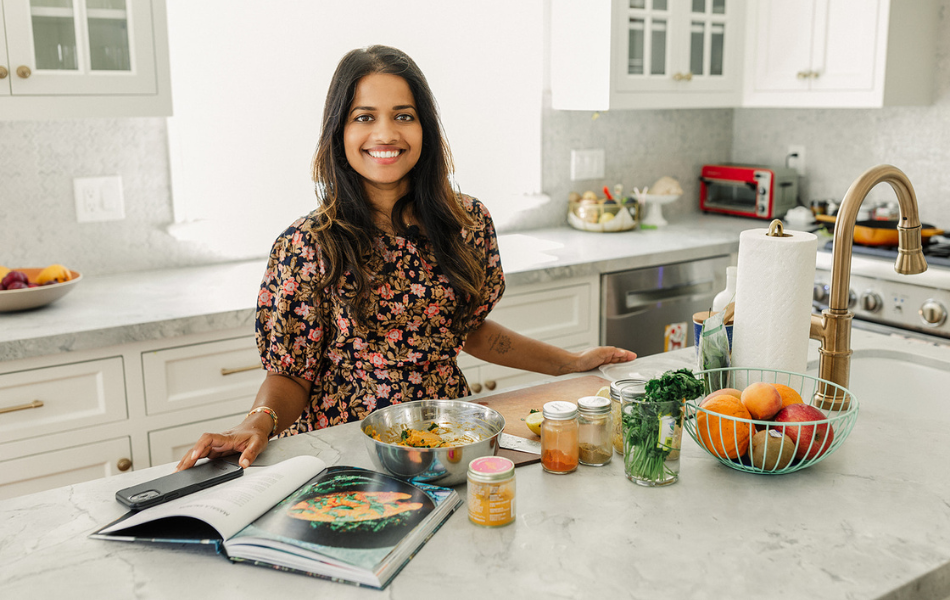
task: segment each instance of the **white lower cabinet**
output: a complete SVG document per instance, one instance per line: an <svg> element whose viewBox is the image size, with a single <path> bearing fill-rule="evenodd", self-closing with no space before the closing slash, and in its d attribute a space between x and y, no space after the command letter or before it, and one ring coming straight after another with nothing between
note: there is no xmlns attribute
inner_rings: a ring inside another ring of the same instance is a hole
<svg viewBox="0 0 950 600"><path fill-rule="evenodd" d="M489 317L513 331L573 352L599 345L598 315L595 311L599 305L599 280L596 276L549 283L527 285L508 290ZM491 393L496 390L543 380L551 376L487 363L462 352L458 362L469 384L473 395Z"/></svg>
<svg viewBox="0 0 950 600"><path fill-rule="evenodd" d="M246 410L232 415L150 432L148 433L151 464L157 465L180 460L195 443L203 433L216 433L224 431L240 423L246 414ZM246 407L250 407L249 401Z"/></svg>
<svg viewBox="0 0 950 600"><path fill-rule="evenodd" d="M177 461L203 431L220 431L237 422L249 408L264 376L251 327L140 343L136 343L94 351L77 351L60 355L0 363L0 498L32 493L111 475L123 471Z"/></svg>
<svg viewBox="0 0 950 600"><path fill-rule="evenodd" d="M74 447L31 455L11 460L0 460L0 499L44 491L53 488L114 475L131 468L130 453L130 441L128 436Z"/></svg>

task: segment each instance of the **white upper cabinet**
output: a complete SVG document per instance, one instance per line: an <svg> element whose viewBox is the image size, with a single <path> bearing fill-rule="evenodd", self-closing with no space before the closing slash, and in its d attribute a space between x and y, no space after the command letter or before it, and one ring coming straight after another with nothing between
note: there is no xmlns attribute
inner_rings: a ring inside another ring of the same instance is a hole
<svg viewBox="0 0 950 600"><path fill-rule="evenodd" d="M744 38L743 0L596 0L592 2L553 0L551 10L551 68L552 107L556 109L595 110L633 108L688 108L737 106L741 98L742 43Z"/></svg>
<svg viewBox="0 0 950 600"><path fill-rule="evenodd" d="M2 26L0 52L0 66L8 72L0 82L0 118L17 119L111 116L161 116L170 114L167 36L164 0L2 0Z"/></svg>
<svg viewBox="0 0 950 600"><path fill-rule="evenodd" d="M744 106L795 107L871 107L930 104L932 100L937 12L933 0L751 0L748 9L747 61L745 71Z"/></svg>

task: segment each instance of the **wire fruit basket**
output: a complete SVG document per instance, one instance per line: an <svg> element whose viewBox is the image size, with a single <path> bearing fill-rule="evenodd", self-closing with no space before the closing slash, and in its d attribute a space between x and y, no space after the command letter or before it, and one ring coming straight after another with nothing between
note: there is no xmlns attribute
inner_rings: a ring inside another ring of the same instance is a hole
<svg viewBox="0 0 950 600"><path fill-rule="evenodd" d="M704 398L687 401L684 427L695 442L709 454L728 467L742 471L763 474L784 474L800 470L816 464L837 450L848 437L856 421L859 405L854 395L844 387L814 376L775 369L721 368L698 371L695 376L705 380L708 393L730 387L741 392L753 383L769 383L776 387L784 386L782 396L798 394L802 404L811 408L789 410L812 419L789 421L759 420L720 413L703 407ZM830 410L812 405L817 392L832 400ZM787 404L783 398L783 409Z"/></svg>

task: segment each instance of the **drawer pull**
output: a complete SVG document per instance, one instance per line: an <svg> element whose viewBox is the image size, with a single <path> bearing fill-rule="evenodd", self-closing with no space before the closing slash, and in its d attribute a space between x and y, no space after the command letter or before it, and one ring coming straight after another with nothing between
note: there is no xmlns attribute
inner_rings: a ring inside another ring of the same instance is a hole
<svg viewBox="0 0 950 600"><path fill-rule="evenodd" d="M117 465L118 470L122 472L128 471L132 466L132 461L127 458L122 458L118 460Z"/></svg>
<svg viewBox="0 0 950 600"><path fill-rule="evenodd" d="M263 368L259 365L251 365L253 366L248 366L230 369L228 368L221 368L221 375L224 376L244 372L251 371Z"/></svg>
<svg viewBox="0 0 950 600"><path fill-rule="evenodd" d="M18 411L43 407L44 405L43 401L39 400L35 400L29 403L10 407L0 408L0 414Z"/></svg>
<svg viewBox="0 0 950 600"><path fill-rule="evenodd" d="M489 380L485 382L485 387L490 391L495 390L497 386L497 382L493 380Z"/></svg>

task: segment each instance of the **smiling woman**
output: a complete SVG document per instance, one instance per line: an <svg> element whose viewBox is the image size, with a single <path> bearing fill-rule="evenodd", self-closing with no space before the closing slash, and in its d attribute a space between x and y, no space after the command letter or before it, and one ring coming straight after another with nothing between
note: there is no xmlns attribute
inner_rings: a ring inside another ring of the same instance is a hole
<svg viewBox="0 0 950 600"><path fill-rule="evenodd" d="M337 59L352 48L384 43L404 50L421 65L439 102L445 132L455 152L457 186L482 199L501 225L518 211L516 199L541 190L541 94L543 70L543 13L541 0L518 1L492 0L476 3L446 3L439 0L414 0L406 4L371 0L361 4L357 26L351 1L338 0L304 3L285 0L249 0L236 7L227 0L169 0L168 11L174 115L169 121L170 155L176 234L207 244L209 236L217 235L216 248L226 255L246 256L250 246L263 256L278 232L290 221L314 208L313 183L307 168L320 127L320 108Z"/></svg>

